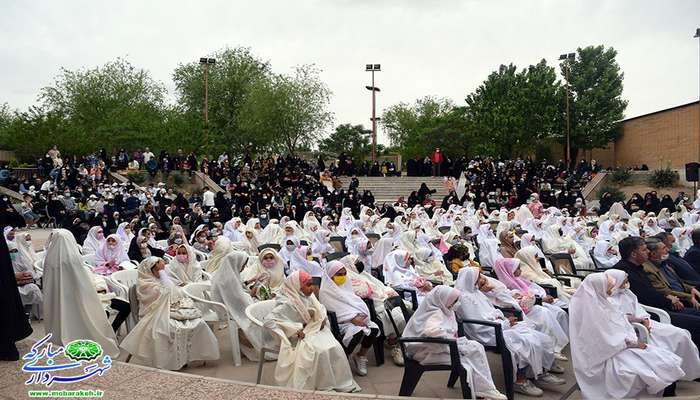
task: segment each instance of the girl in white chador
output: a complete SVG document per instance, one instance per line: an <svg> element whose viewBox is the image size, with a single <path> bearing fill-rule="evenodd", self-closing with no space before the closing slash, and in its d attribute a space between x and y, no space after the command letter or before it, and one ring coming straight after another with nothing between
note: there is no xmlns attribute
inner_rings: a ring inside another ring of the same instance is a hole
<svg viewBox="0 0 700 400"><path fill-rule="evenodd" d="M168 265L165 271L174 284L178 286L184 286L189 283L198 282L202 280L202 269L191 247L186 244L181 244L176 249L176 254L173 260Z"/></svg>
<svg viewBox="0 0 700 400"><path fill-rule="evenodd" d="M270 314L265 317L264 324L267 328L276 330L281 342L275 373L275 385L296 389L300 389L348 392L355 392L361 390L353 378L347 357L341 346L333 336L328 325L326 310L319 302L313 294L314 289L310 275L303 271L294 271L286 278L285 282L275 298L276 304Z"/></svg>
<svg viewBox="0 0 700 400"><path fill-rule="evenodd" d="M104 352L114 358L118 356L119 350L115 334L108 320L97 292L92 283L92 278L83 264L83 260L78 250L78 246L71 231L63 229L58 229L51 232L46 248L43 283L44 296L45 330L53 334L51 341L58 345L65 345L74 340L83 339L90 339L100 344Z"/></svg>
<svg viewBox="0 0 700 400"><path fill-rule="evenodd" d="M132 355L149 361L152 366L163 369L178 370L182 368L188 363L195 360L219 360L219 348L217 340L213 333L190 298L186 297L182 289L174 284L164 270L166 263L159 257L148 257L139 264L137 294L139 302L139 322L121 343L121 347Z"/></svg>
<svg viewBox="0 0 700 400"><path fill-rule="evenodd" d="M615 399L651 395L661 395L665 388L685 376L681 358L669 351L654 345L639 343L634 329L624 314L609 300L614 286L614 280L603 273L595 273L588 275L570 302L570 334L572 359L576 378L584 398L589 399Z"/></svg>
<svg viewBox="0 0 700 400"><path fill-rule="evenodd" d="M563 303L548 295L542 287L526 279L520 277L520 261L512 258L505 258L496 262L494 270L500 282L504 284L506 288L512 290L511 294L517 302L518 308L522 310L530 320L535 323L537 330L550 336L554 341L555 357L562 360L566 359L560 353L569 342L568 335L568 317L565 311L560 308ZM535 296L542 298L542 305L535 305Z"/></svg>
<svg viewBox="0 0 700 400"><path fill-rule="evenodd" d="M497 390L494 384L486 355L483 346L477 342L463 337L457 337L458 332L454 309L460 297L460 291L441 285L432 290L425 298L409 321L404 331L404 337L427 337L456 339L462 365L466 369L472 371L475 394L480 397L491 399L506 399L506 397ZM451 362L449 349L446 345L427 343L406 343L406 354L422 364L446 364Z"/></svg>
<svg viewBox="0 0 700 400"><path fill-rule="evenodd" d="M521 261L520 266L521 272L521 276L537 284L553 286L557 289L557 298L563 302L568 303L571 297L575 292L574 288L565 285L557 279L550 276L542 267L539 261L545 257L539 254L540 251L538 247L531 245L522 247L515 255L515 258Z"/></svg>
<svg viewBox="0 0 700 400"><path fill-rule="evenodd" d="M681 367L686 374L683 380L693 380L700 377L700 360L697 347L692 341L690 333L686 330L670 325L651 320L649 314L639 305L636 295L630 290L627 275L623 270L612 269L604 273L614 280L613 294L608 300L625 314L630 322L639 322L646 326L650 331L649 344L666 349L681 357L682 361Z"/></svg>
<svg viewBox="0 0 700 400"><path fill-rule="evenodd" d="M30 309L31 318L39 319L43 318L42 313L43 295L41 289L37 284L42 276L42 273L34 269L34 264L38 258L31 244L31 237L29 233L17 233L15 241L7 242L13 268L15 274L22 274L22 279L17 282L22 303L26 309Z"/></svg>
<svg viewBox="0 0 700 400"><path fill-rule="evenodd" d="M537 378L537 383L551 385L560 385L566 382L546 371L550 371L559 373L564 372L562 368L554 364L554 355L555 351L554 342L550 337L537 331L532 323L525 321L518 322L514 317L506 318L502 312L494 307L483 293L492 290L486 277L480 275L479 270L475 268L462 268L459 272L455 287L461 291L461 299L456 314L463 319L472 319L496 322L501 324L506 345L512 354L517 371L515 386L517 392L532 396L540 396L543 392L529 380ZM496 345L496 338L492 327L473 324L465 324L465 331L468 336L483 344L490 345Z"/></svg>
<svg viewBox="0 0 700 400"><path fill-rule="evenodd" d="M348 277L348 272L342 262L334 260L328 263L322 279L319 296L319 301L330 311L335 312L341 335L343 335L342 342L350 359L351 365L358 375L363 376L367 375L367 359L366 354L373 344L379 333L379 326L369 319L369 310L364 301L353 292L352 279ZM359 344L360 348L355 355L350 356Z"/></svg>
<svg viewBox="0 0 700 400"><path fill-rule="evenodd" d="M241 271L245 268L249 258L245 252L234 251L226 255L212 278L211 299L226 305L230 314L253 348L241 344L241 351L250 360L257 361L260 349L266 344L265 348L272 348L276 346L272 337L264 333L262 329L251 322L245 314L245 309L255 301L245 288L241 278ZM225 318L225 315L219 316Z"/></svg>

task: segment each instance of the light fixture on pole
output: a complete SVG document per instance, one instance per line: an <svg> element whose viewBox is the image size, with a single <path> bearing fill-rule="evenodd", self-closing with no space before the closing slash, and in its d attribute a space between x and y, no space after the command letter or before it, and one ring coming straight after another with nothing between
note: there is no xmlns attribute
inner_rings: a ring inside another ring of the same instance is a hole
<svg viewBox="0 0 700 400"><path fill-rule="evenodd" d="M212 58L202 57L199 61L202 66L203 66L204 70L204 116L205 130L204 145L208 144L208 80L209 66L216 64L216 59Z"/></svg>
<svg viewBox="0 0 700 400"><path fill-rule="evenodd" d="M372 83L371 86L366 86L366 89L372 91L372 115L371 119L372 123L372 152L371 156L373 162L376 161L376 148L377 126L377 121L380 119L376 117L376 92L381 90L375 86L374 75L375 71L377 72L381 71L381 64L366 64L366 71L371 72L371 79Z"/></svg>
<svg viewBox="0 0 700 400"><path fill-rule="evenodd" d="M566 82L566 125L567 129L566 138L566 163L567 169L569 168L571 163L570 144L570 107L569 102L570 92L569 77L571 65L570 63L574 61L576 54L574 53L569 53L567 54L563 54L559 56L559 60L565 62L564 67L565 76Z"/></svg>

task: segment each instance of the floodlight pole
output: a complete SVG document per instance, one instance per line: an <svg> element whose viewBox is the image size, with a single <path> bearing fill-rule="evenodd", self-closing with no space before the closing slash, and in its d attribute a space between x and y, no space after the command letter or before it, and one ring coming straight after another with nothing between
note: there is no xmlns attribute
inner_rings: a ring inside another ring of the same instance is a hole
<svg viewBox="0 0 700 400"><path fill-rule="evenodd" d="M565 63L564 69L566 82L566 130L567 128L566 137L566 162L567 170L571 167L570 136L570 86L569 82L570 64L575 58L575 53L569 53L560 55L559 60L563 60Z"/></svg>
<svg viewBox="0 0 700 400"><path fill-rule="evenodd" d="M210 58L202 57L200 60L200 64L203 65L204 85L204 112L203 110L205 127L204 128L204 144L207 145L208 143L208 87L208 83L209 65L213 65L217 62L214 58Z"/></svg>
<svg viewBox="0 0 700 400"><path fill-rule="evenodd" d="M376 150L377 128L376 105L376 92L380 90L375 87L375 82L374 75L375 71L381 71L381 64L366 64L366 71L371 72L371 86L366 86L367 89L372 91L372 115L371 119L372 123L372 146L371 157L373 162L376 161Z"/></svg>

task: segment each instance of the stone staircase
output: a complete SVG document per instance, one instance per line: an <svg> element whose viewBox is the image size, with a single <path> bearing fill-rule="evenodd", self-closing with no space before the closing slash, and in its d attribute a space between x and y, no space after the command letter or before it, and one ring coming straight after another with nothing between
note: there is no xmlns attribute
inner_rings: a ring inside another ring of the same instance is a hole
<svg viewBox="0 0 700 400"><path fill-rule="evenodd" d="M437 191L431 197L439 203L448 192L443 183L443 177L417 177L403 176L401 177L357 177L360 182L358 190L361 195L364 190L369 190L373 193L376 202L393 202L397 200L399 196L403 196L407 200L411 192L419 189L422 183L426 183L429 188ZM343 189L348 189L351 178L344 176L340 178L343 184Z"/></svg>

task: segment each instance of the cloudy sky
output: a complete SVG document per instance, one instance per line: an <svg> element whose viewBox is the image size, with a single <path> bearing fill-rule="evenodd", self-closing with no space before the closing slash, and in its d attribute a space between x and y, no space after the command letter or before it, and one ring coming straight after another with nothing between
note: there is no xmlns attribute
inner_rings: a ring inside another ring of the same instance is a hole
<svg viewBox="0 0 700 400"><path fill-rule="evenodd" d="M382 90L378 102L378 110L401 101L409 102L426 95L448 97L459 103L502 63L514 63L521 68L545 58L552 65L560 54L585 46L602 44L618 49L618 61L625 75L623 96L630 101L626 114L630 117L698 100L698 40L692 36L700 24L700 0L510 0L438 0L428 1L408 0L180 1L166 0L101 2L97 1L32 1L6 0L0 14L0 101L21 109L35 103L40 88L51 83L61 66L70 69L97 66L121 56L149 71L155 79L164 82L174 97L171 73L179 63L191 61L227 46L249 46L259 58L270 61L275 72L290 72L294 65L315 63L323 70L322 77L334 93L331 105L337 123L370 123L370 93L364 89L370 78L363 68L366 63L382 63L382 72L377 74L377 84Z"/></svg>

